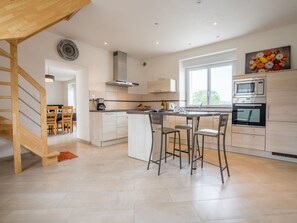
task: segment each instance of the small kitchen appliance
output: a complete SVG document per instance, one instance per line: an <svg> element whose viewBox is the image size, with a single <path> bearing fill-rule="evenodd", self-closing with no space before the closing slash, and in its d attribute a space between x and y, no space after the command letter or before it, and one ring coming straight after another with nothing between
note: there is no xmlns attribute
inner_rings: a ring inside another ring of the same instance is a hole
<svg viewBox="0 0 297 223"><path fill-rule="evenodd" d="M104 98L98 98L97 101L97 110L105 110L106 106L104 103Z"/></svg>
<svg viewBox="0 0 297 223"><path fill-rule="evenodd" d="M241 80L235 80L233 81L234 91L233 89L234 94L233 97L264 97L266 96L265 91L265 85L266 77L263 77L259 78L252 78Z"/></svg>

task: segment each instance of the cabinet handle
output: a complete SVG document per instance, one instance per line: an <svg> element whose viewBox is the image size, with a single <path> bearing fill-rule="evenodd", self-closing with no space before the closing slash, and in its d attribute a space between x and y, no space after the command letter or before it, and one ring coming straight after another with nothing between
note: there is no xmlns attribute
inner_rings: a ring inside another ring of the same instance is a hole
<svg viewBox="0 0 297 223"><path fill-rule="evenodd" d="M269 121L270 117L270 106L268 105L267 118Z"/></svg>

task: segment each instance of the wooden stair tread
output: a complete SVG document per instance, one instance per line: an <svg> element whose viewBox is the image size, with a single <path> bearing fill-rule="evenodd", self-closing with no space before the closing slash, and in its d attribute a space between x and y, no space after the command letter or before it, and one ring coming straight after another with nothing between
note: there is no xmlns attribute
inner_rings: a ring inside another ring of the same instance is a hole
<svg viewBox="0 0 297 223"><path fill-rule="evenodd" d="M1 131L10 130L12 129L12 124L4 124L0 123L0 129Z"/></svg>
<svg viewBox="0 0 297 223"><path fill-rule="evenodd" d="M7 86L11 86L11 82L6 82L0 81L0 85Z"/></svg>
<svg viewBox="0 0 297 223"><path fill-rule="evenodd" d="M0 55L8 58L12 58L12 56L7 52L1 48L0 49Z"/></svg>
<svg viewBox="0 0 297 223"><path fill-rule="evenodd" d="M0 66L0 71L11 72L11 69L9 68L4 67Z"/></svg>
<svg viewBox="0 0 297 223"><path fill-rule="evenodd" d="M56 151L49 151L47 155L45 156L48 158L55 157L59 156L60 152Z"/></svg>
<svg viewBox="0 0 297 223"><path fill-rule="evenodd" d="M23 146L35 154L42 157L42 152L36 148L40 148L41 140L41 139L36 136L32 133L22 126L21 127L21 132L22 130L21 137L21 145ZM2 116L0 116L0 136L9 140L12 140L12 121ZM48 154L45 155L46 158L53 158L58 157L60 153L52 148L48 148ZM26 139L30 138L30 140Z"/></svg>
<svg viewBox="0 0 297 223"><path fill-rule="evenodd" d="M0 124L4 125L8 125L6 124L11 125L12 125L12 121L1 116L0 117Z"/></svg>
<svg viewBox="0 0 297 223"><path fill-rule="evenodd" d="M9 96L0 96L0 99L11 99L13 97Z"/></svg>
<svg viewBox="0 0 297 223"><path fill-rule="evenodd" d="M57 151L56 152L55 148L51 147L48 147L48 154L45 156L48 158L57 156L61 153Z"/></svg>
<svg viewBox="0 0 297 223"><path fill-rule="evenodd" d="M0 112L12 112L12 110L10 109L0 109Z"/></svg>
<svg viewBox="0 0 297 223"><path fill-rule="evenodd" d="M2 137L9 140L12 140L13 135L12 137L13 132L12 129L12 125L11 121L1 116L0 117L0 137Z"/></svg>

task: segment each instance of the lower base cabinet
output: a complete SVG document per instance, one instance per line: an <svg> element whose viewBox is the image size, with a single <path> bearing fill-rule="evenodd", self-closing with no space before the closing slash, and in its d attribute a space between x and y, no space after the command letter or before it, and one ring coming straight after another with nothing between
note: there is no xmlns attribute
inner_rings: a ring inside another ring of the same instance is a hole
<svg viewBox="0 0 297 223"><path fill-rule="evenodd" d="M236 147L252 149L261 150L265 151L265 128L255 128L249 127L233 126L232 129L232 146Z"/></svg>
<svg viewBox="0 0 297 223"><path fill-rule="evenodd" d="M264 150L265 148L265 136L253 135L244 134L232 133L232 146L237 147L252 149L260 150Z"/></svg>
<svg viewBox="0 0 297 223"><path fill-rule="evenodd" d="M297 123L291 122L285 122L269 121L267 122L266 143L266 150L268 151L282 153L286 154L297 155Z"/></svg>
<svg viewBox="0 0 297 223"><path fill-rule="evenodd" d="M107 141L111 140L116 139L117 135L116 134L116 127L117 129L116 122L116 113L112 112L105 112L107 113L102 113L101 115L102 129L101 134L102 132L102 141ZM99 123L98 123L99 125L101 124ZM100 122L100 117L99 120Z"/></svg>
<svg viewBox="0 0 297 223"><path fill-rule="evenodd" d="M128 133L128 117L126 113L127 112L91 112L90 115L90 126L91 143L98 146L103 146L118 143L118 141L127 141Z"/></svg>

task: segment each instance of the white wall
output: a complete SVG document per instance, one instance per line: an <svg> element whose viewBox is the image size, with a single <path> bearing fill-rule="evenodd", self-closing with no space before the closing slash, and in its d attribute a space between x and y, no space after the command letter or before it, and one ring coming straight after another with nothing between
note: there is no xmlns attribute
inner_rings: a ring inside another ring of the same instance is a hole
<svg viewBox="0 0 297 223"><path fill-rule="evenodd" d="M43 86L45 86L44 75L46 71L45 68L45 60L51 60L70 64L80 68L76 77L77 82L76 86L77 98L77 107L81 106L77 111L78 126L77 127L77 137L84 140L89 141L89 90L105 90L105 82L113 80L112 73L113 73L112 60L112 52L94 47L78 41L73 40L77 45L80 55L78 59L74 61L66 61L60 58L56 50L56 47L58 43L63 37L44 31L19 44L19 64L36 80ZM138 64L140 65L137 60L128 57L128 65L130 72L128 75L137 76L139 74L137 70L133 69L129 63L133 63L132 67ZM131 81L135 81L132 78ZM7 154L6 152L2 154Z"/></svg>
<svg viewBox="0 0 297 223"><path fill-rule="evenodd" d="M45 83L46 95L46 104L49 105L49 104L52 105L56 104L66 105L65 102L65 89L64 91L65 86L64 82L56 81L55 82L49 83Z"/></svg>
<svg viewBox="0 0 297 223"><path fill-rule="evenodd" d="M113 79L112 74L112 52L94 47L74 40L77 45L80 54L78 59L74 61L66 61L60 58L56 50L56 45L63 37L45 31L25 41L20 46L19 53L19 64L44 86L45 60L47 59L71 64L82 68L77 77L77 99L82 101L80 103L77 101L77 105L87 103L87 106L83 106L80 110L80 115L78 113L78 120L81 115L80 121L89 127L89 108L88 101L89 99L88 90L105 90L105 82L109 81ZM80 130L79 126L78 126L78 137L89 142L89 135L87 133L85 128ZM140 64L134 59L128 57L128 66L131 71L129 75L138 76L133 74L139 72L129 66L129 62L133 63L132 67L136 64ZM79 90L79 81L82 81L84 87ZM80 131L84 132L81 134L79 133ZM79 136L83 135L83 139Z"/></svg>
<svg viewBox="0 0 297 223"><path fill-rule="evenodd" d="M72 106L75 108L76 108L76 85L75 81L71 81L69 82L69 81L64 83L64 93L65 91L64 96L65 94L64 102L65 106L67 103L67 105Z"/></svg>
<svg viewBox="0 0 297 223"><path fill-rule="evenodd" d="M88 78L86 78L88 71L86 68L85 70L81 70L76 76L76 85L77 105L76 111L77 117L77 138L82 139L88 141L90 141L90 135L89 114L89 91L87 91L82 87L87 85L88 83Z"/></svg>
<svg viewBox="0 0 297 223"><path fill-rule="evenodd" d="M165 78L171 78L179 80L179 73L183 72L179 66L180 60L217 52L224 51L231 49L236 49L236 70L235 72L237 75L244 74L245 70L245 54L250 52L284 46L291 45L291 69L297 69L297 24L289 26L256 34L255 34L225 41L181 52L145 61L148 64L143 68L142 77L145 78L144 82L152 80L156 80L161 76Z"/></svg>

